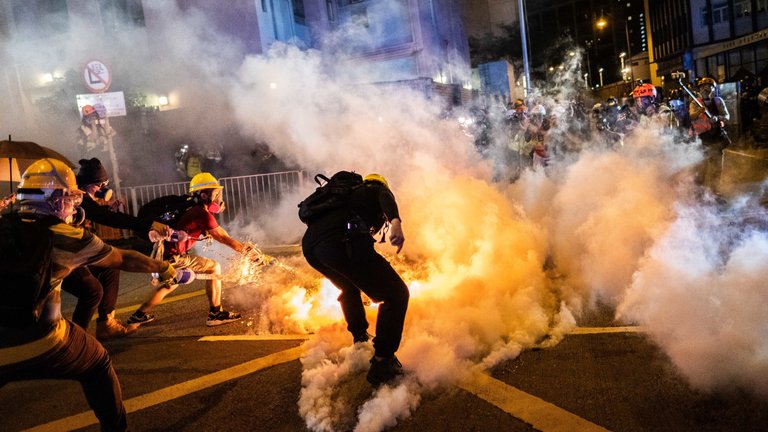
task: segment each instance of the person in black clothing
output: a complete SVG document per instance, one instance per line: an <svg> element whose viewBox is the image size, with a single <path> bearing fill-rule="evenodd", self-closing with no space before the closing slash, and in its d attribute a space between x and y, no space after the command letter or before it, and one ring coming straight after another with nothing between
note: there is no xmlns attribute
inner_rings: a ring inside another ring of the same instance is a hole
<svg viewBox="0 0 768 432"><path fill-rule="evenodd" d="M704 161L697 166L696 183L710 187L716 191L719 184L722 171L722 158L724 149L729 145L729 141L724 133L726 122L730 120L730 115L724 101L719 95L716 81L709 77L703 77L698 82L700 97L699 101L706 109L700 107L696 101L690 101L689 110L693 132L701 140L704 151ZM707 111L711 116L707 117Z"/></svg>
<svg viewBox="0 0 768 432"><path fill-rule="evenodd" d="M341 291L339 300L349 329L356 343L368 341L367 324L361 291L374 301L379 303L379 312L373 344L375 352L367 378L372 385L379 385L390 381L402 372L402 366L395 355L401 341L404 321L409 299L408 287L386 259L375 251L373 235L389 222L389 241L400 253L404 240L397 203L384 177L377 174L368 174L363 186L352 191L349 208L332 211L309 223L302 240L303 253L308 263L325 276Z"/></svg>
<svg viewBox="0 0 768 432"><path fill-rule="evenodd" d="M131 272L158 273L163 284L177 283L180 275L169 262L158 261L136 252L112 247L82 227L72 225L83 195L76 182L74 173L65 163L51 159L42 159L32 164L22 175L18 191L18 215L26 221L53 219L55 224L47 227L53 234L50 262L50 279L44 287L45 297L42 304L39 317L33 324L15 323L0 325L0 389L8 382L44 379L77 380L81 386L88 404L99 421L102 431L127 431L127 420L120 383L107 351L99 342L80 327L63 318L61 312L60 286L63 279L74 269L84 265L115 268ZM37 396L55 398L57 393L42 392ZM59 394L55 403L66 403Z"/></svg>
<svg viewBox="0 0 768 432"><path fill-rule="evenodd" d="M101 340L125 335L132 332L115 318L115 309L119 288L119 269L84 266L74 270L63 282L62 289L79 298L71 320L86 330L95 311L98 310L96 329L96 337ZM110 201L112 192L108 187L109 180L106 171L98 158L79 160L80 168L76 176L78 187L85 192L81 206L84 211L87 225L94 229L93 223L99 224L114 228L133 230L140 233L155 231L161 238L170 235L170 228L163 224L149 220L143 220L129 214L115 211L104 203Z"/></svg>

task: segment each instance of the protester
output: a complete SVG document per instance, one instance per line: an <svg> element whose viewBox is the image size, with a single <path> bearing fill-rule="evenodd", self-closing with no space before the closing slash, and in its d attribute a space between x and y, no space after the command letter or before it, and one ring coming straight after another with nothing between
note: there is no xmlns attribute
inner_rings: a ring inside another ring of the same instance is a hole
<svg viewBox="0 0 768 432"><path fill-rule="evenodd" d="M701 98L694 100L689 104L689 112L693 133L700 139L703 146L705 159L698 168L696 177L697 183L716 188L720 179L723 150L730 144L725 128L726 122L731 118L724 101L719 95L717 84L713 78L705 77L699 80L698 85Z"/></svg>
<svg viewBox="0 0 768 432"><path fill-rule="evenodd" d="M47 291L38 320L26 325L7 323L0 328L0 386L11 381L35 379L72 379L80 382L87 401L100 423L103 431L127 431L127 420L119 381L107 352L101 344L81 328L62 318L61 313L60 293L62 280L75 268L85 265L114 268L133 272L158 273L162 283L175 283L177 273L170 263L151 259L137 252L114 248L81 227L72 224L82 211L78 209L84 193L77 187L74 172L62 162L51 159L42 159L32 164L23 174L17 195L21 223L46 223L53 235L52 250L44 265L50 265L50 280L44 287Z"/></svg>
<svg viewBox="0 0 768 432"><path fill-rule="evenodd" d="M636 86L632 92L632 96L634 100L639 121L645 117L653 117L658 111L658 95L656 87L649 83L641 83Z"/></svg>
<svg viewBox="0 0 768 432"><path fill-rule="evenodd" d="M221 265L213 259L188 254L197 241L207 236L241 253L248 251L245 245L231 237L223 227L219 226L214 216L222 212L225 206L222 198L223 188L211 173L203 172L194 176L190 182L189 191L192 195L193 206L186 211L171 227L176 230L185 232L188 236L187 240L176 242L166 241L163 246L163 259L169 260L177 269L191 269L197 274L215 275L212 279L206 280L205 285L210 307L206 325L215 326L229 323L241 319L241 314L225 310L221 306L222 281L216 276L221 276ZM153 321L155 317L151 312L167 295L177 288L177 285L159 287L144 304L140 306L128 320L128 324L134 327Z"/></svg>
<svg viewBox="0 0 768 432"><path fill-rule="evenodd" d="M116 135L116 131L110 126L106 109L103 104L98 104L94 105L84 105L81 110L81 123L77 130L77 144L83 158L87 155L102 151L106 148L106 143Z"/></svg>
<svg viewBox="0 0 768 432"><path fill-rule="evenodd" d="M63 282L62 289L79 298L71 320L86 330L98 306L98 317L96 323L96 337L100 340L127 335L132 330L127 328L115 318L115 308L118 295L120 271L112 268L80 267L72 272ZM155 232L161 237L170 236L170 228L166 225L148 220L143 220L129 214L117 211L115 207L116 200L112 196L112 190L108 188L109 179L105 169L98 158L79 160L80 168L76 176L78 187L85 192L81 206L85 211L85 226L109 244L117 247L122 236L108 240L98 231L105 231L100 225L120 229L133 230L139 233Z"/></svg>
<svg viewBox="0 0 768 432"><path fill-rule="evenodd" d="M370 174L365 177L363 186L353 190L349 199L349 205L329 212L309 222L302 240L303 254L310 265L329 279L341 292L339 299L347 324L355 342L364 342L368 340L368 325L361 295L361 291L380 305L373 344L375 352L366 378L371 384L378 385L389 382L402 372L402 366L395 354L401 342L404 321L409 299L409 292L407 286L385 258L375 252L373 235L389 223L389 241L400 252L404 242L404 238L397 204L386 180L379 174Z"/></svg>
<svg viewBox="0 0 768 432"><path fill-rule="evenodd" d="M547 140L547 136L551 126L550 120L547 116L545 107L539 103L533 107L530 112L530 120L524 134L525 142L532 142L532 148L529 154L532 162L532 168L535 170L542 169L548 166L549 162L549 154Z"/></svg>

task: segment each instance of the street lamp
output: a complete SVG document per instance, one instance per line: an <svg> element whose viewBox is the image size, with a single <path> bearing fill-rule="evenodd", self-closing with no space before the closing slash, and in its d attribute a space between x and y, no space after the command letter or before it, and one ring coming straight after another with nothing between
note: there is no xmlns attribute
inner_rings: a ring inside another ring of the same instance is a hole
<svg viewBox="0 0 768 432"><path fill-rule="evenodd" d="M606 19L602 17L600 17L596 23L596 26L601 30L606 27L608 23Z"/></svg>
<svg viewBox="0 0 768 432"><path fill-rule="evenodd" d="M601 88L603 85L603 73L604 69L602 67L598 69L599 77L599 81Z"/></svg>
<svg viewBox="0 0 768 432"><path fill-rule="evenodd" d="M629 74L631 77L631 82L634 82L634 71L632 65L632 61L631 44L629 34L629 23L632 19L632 16L627 16L626 20L624 21L624 25L626 41L626 53L621 53L620 57L622 62L622 74L625 69L629 69ZM608 21L602 15L595 23L598 29L602 30L604 28L608 25ZM625 56L628 60L629 66L625 66ZM626 80L623 74L623 79Z"/></svg>
<svg viewBox="0 0 768 432"><path fill-rule="evenodd" d="M597 43L599 38L593 27L593 37L591 41L591 44L594 51L594 56L599 60ZM604 17L600 16L596 22L595 20L595 27L601 32L607 26L608 22ZM588 72L591 73L591 68L589 64L589 53L588 50L586 54L587 58L588 68ZM600 73L601 80L600 85L602 87L602 73ZM589 41L586 46L589 48Z"/></svg>

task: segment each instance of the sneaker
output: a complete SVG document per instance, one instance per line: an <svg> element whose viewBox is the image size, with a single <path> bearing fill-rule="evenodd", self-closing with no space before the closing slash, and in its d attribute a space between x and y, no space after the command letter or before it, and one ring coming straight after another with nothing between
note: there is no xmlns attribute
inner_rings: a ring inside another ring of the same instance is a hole
<svg viewBox="0 0 768 432"><path fill-rule="evenodd" d="M122 337L135 331L137 328L127 328L114 317L115 311L109 314L106 320L102 321L97 321L95 335L98 340L102 340Z"/></svg>
<svg viewBox="0 0 768 432"><path fill-rule="evenodd" d="M239 313L228 311L222 309L218 312L209 312L208 318L206 321L206 326L216 326L233 322L241 319L241 315Z"/></svg>
<svg viewBox="0 0 768 432"><path fill-rule="evenodd" d="M393 355L392 357L386 357L379 360L374 356L370 361L371 365L366 377L367 381L372 385L376 387L382 384L390 382L403 373L402 366L397 357Z"/></svg>
<svg viewBox="0 0 768 432"><path fill-rule="evenodd" d="M137 311L128 318L127 323L135 328L136 328L140 325L148 323L154 321L156 315L152 314L149 314Z"/></svg>

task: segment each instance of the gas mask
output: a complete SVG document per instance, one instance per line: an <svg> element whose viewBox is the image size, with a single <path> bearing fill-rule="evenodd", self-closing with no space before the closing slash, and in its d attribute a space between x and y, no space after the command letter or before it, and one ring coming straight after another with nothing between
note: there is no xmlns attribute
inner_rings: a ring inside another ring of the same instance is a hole
<svg viewBox="0 0 768 432"><path fill-rule="evenodd" d="M53 215L70 225L77 226L83 223L85 219L85 212L80 205L82 202L82 195L65 195L51 202L49 202L53 210Z"/></svg>
<svg viewBox="0 0 768 432"><path fill-rule="evenodd" d="M212 213L213 214L218 214L224 211L225 207L225 205L224 201L211 201L211 202L208 206L208 211Z"/></svg>
<svg viewBox="0 0 768 432"><path fill-rule="evenodd" d="M102 185L101 187L94 192L93 191L93 196L96 198L101 199L105 201L109 201L112 198L113 192L107 185Z"/></svg>
<svg viewBox="0 0 768 432"><path fill-rule="evenodd" d="M82 207L78 206L74 208L74 213L70 216L70 220L65 222L71 225L75 226L79 226L83 224L85 220L85 211Z"/></svg>

